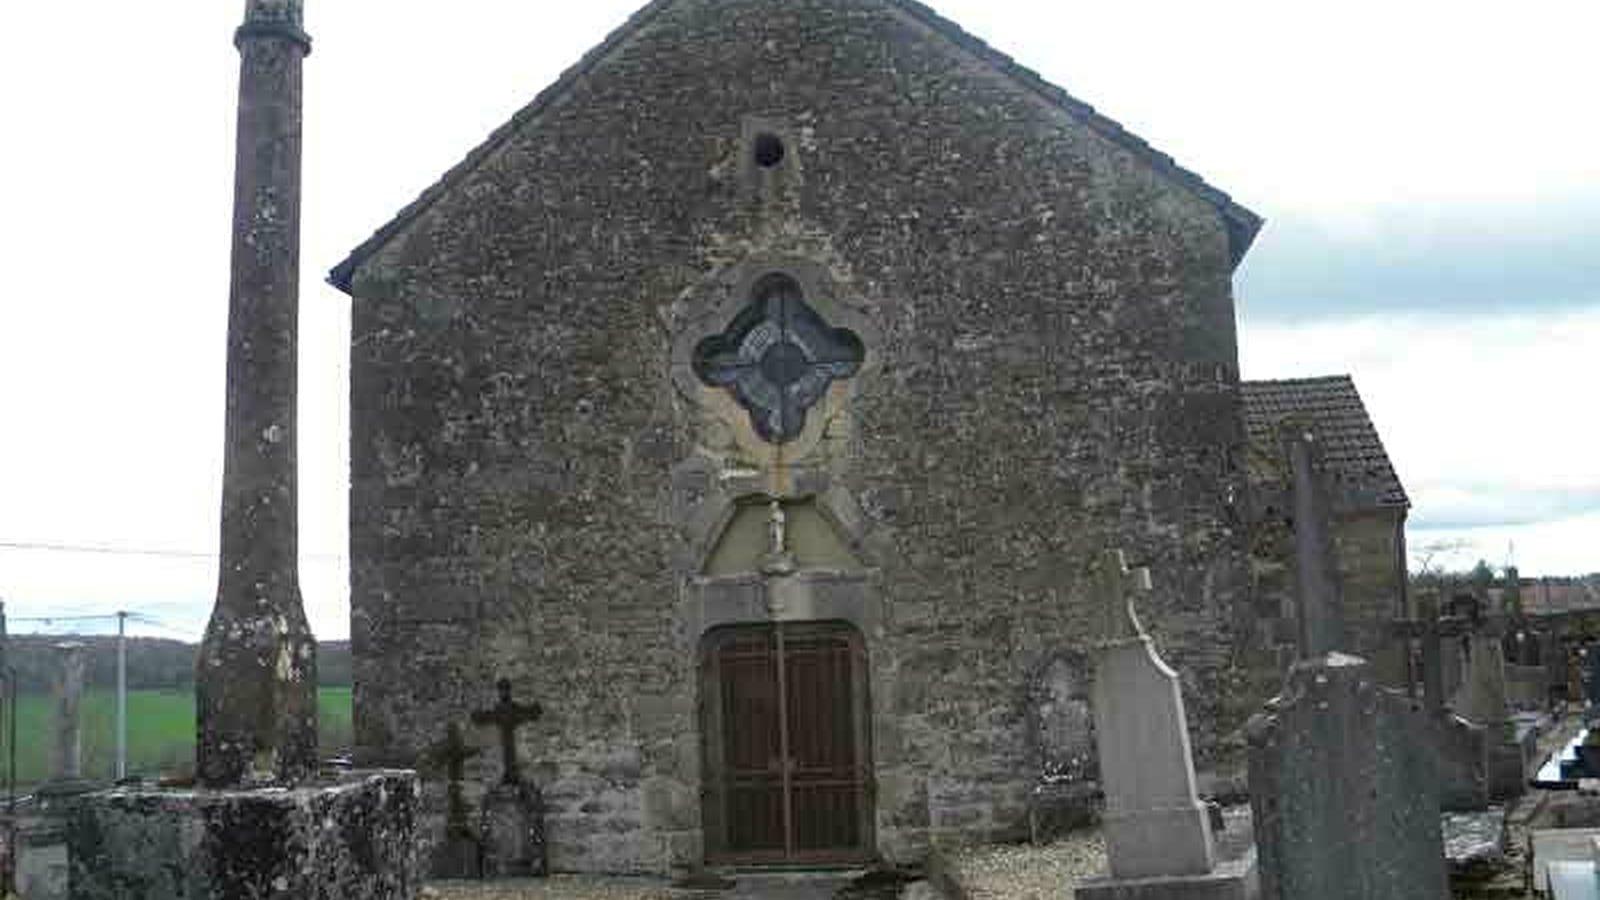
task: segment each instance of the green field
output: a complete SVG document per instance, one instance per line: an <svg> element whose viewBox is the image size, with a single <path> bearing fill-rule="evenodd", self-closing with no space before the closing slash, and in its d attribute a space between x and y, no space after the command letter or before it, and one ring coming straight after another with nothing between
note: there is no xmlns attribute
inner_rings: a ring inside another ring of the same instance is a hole
<svg viewBox="0 0 1600 900"><path fill-rule="evenodd" d="M128 692L128 773L150 776L191 771L194 748L195 701L192 692L173 690L140 690ZM32 785L50 776L50 748L54 732L54 701L46 694L26 694L18 697L17 724L17 784ZM114 774L116 749L115 734L115 692L107 690L86 690L82 712L82 748L85 777L109 780ZM352 691L347 687L319 688L319 742L323 757L349 750L351 741ZM0 754L0 782L3 778L8 755ZM6 743L9 736L0 736L0 744Z"/></svg>

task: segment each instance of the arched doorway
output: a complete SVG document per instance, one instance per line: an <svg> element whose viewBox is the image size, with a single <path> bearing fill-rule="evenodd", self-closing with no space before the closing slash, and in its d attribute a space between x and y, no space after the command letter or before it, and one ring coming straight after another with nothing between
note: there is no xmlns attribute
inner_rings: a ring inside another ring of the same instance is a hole
<svg viewBox="0 0 1600 900"><path fill-rule="evenodd" d="M729 626L710 631L703 640L701 662L701 712L704 770L704 816L707 862L720 864L856 863L873 857L872 777L867 663L863 640L854 627L842 622L787 622Z"/></svg>

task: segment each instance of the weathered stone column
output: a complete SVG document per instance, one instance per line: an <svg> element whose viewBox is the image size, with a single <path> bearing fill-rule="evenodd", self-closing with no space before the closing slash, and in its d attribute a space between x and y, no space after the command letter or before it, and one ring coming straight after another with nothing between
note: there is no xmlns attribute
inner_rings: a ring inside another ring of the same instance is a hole
<svg viewBox="0 0 1600 900"><path fill-rule="evenodd" d="M1292 469L1295 554L1297 637L1298 659L1318 658L1331 651L1347 649L1343 608L1331 531L1332 507L1321 459L1321 451L1314 434L1292 422L1286 422L1279 433Z"/></svg>
<svg viewBox="0 0 1600 900"><path fill-rule="evenodd" d="M81 702L85 679L85 666L84 645L76 642L64 642L55 645L60 663L54 688L54 696L56 707L56 735L53 758L53 781L60 783L76 782L82 779L81 733Z"/></svg>
<svg viewBox="0 0 1600 900"><path fill-rule="evenodd" d="M247 0L245 18L234 38L241 57L228 341L226 429L218 595L198 661L197 776L205 787L224 787L259 781L295 782L316 770L315 645L304 614L297 578L296 410L296 343L301 150L302 60L311 47L303 25L302 0Z"/></svg>

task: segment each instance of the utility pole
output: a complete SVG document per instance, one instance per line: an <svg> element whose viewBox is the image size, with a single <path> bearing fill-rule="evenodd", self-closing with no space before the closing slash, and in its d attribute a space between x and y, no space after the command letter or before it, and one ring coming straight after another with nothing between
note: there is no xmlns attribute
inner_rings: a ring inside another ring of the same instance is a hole
<svg viewBox="0 0 1600 900"><path fill-rule="evenodd" d="M17 837L15 785L16 781L16 748L17 736L15 708L16 700L15 679L8 656L8 636L4 602L0 599L0 727L5 727L8 758L6 785L5 843L8 849L6 863L0 870L0 892L9 897L14 894L16 886Z"/></svg>
<svg viewBox="0 0 1600 900"><path fill-rule="evenodd" d="M117 676L117 737L116 780L119 782L126 778L127 740L127 694L126 671L126 620L128 615L127 611L118 611Z"/></svg>

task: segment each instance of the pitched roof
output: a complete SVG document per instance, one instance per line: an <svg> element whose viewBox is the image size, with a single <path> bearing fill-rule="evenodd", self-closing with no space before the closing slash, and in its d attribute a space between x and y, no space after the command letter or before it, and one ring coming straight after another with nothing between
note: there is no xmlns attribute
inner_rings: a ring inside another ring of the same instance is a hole
<svg viewBox="0 0 1600 900"><path fill-rule="evenodd" d="M1096 110L973 35L918 0L880 0L916 20L1062 110L1107 139L1133 152L1135 156L1213 205L1227 225L1232 263L1237 266L1251 245L1264 220L1200 177ZM651 0L521 109L466 156L329 272L328 282L348 295L356 269L506 142L522 125L539 116L603 59L677 0Z"/></svg>
<svg viewBox="0 0 1600 900"><path fill-rule="evenodd" d="M1333 472L1351 500L1361 506L1409 507L1410 501L1350 376L1344 375L1311 378L1241 382L1244 416L1251 444L1277 455L1279 443L1278 425L1287 418L1297 418L1311 427L1321 444L1324 463Z"/></svg>

